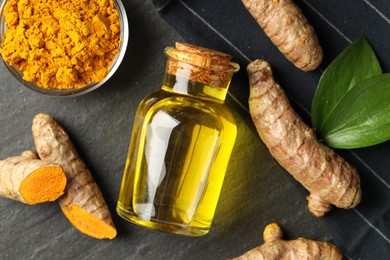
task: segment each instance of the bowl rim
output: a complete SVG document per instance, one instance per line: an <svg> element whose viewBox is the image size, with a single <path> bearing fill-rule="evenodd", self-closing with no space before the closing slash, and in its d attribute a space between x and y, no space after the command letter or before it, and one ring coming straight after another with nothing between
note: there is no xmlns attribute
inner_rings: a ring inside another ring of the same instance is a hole
<svg viewBox="0 0 390 260"><path fill-rule="evenodd" d="M119 51L116 55L112 62L111 66L108 68L109 72L104 79L98 82L93 82L81 88L69 89L55 89L57 88L49 89L42 88L33 82L25 81L22 77L23 73L14 66L10 66L5 60L1 58L2 62L11 74L24 86L33 91L47 96L63 98L64 97L73 97L83 95L95 90L100 87L113 76L113 75L119 67L125 55L128 43L129 37L129 28L128 19L125 8L121 0L112 0L116 9L118 13L120 24L120 42L118 47ZM1 44L4 39L5 27L4 8L7 2L11 0L2 0L0 7L0 51L1 49Z"/></svg>

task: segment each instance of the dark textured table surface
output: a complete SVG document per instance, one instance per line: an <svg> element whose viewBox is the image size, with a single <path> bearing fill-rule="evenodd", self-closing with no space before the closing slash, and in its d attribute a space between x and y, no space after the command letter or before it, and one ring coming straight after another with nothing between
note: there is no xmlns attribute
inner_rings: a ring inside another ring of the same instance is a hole
<svg viewBox="0 0 390 260"><path fill-rule="evenodd" d="M196 238L186 237L158 232L139 227L123 220L116 214L115 208L124 167L134 114L139 102L144 96L160 87L165 66L163 47L173 45L175 41L182 41L181 37L160 18L149 1L142 0L124 1L129 19L130 29L130 38L126 55L119 69L113 77L98 90L79 97L63 99L53 99L35 93L23 87L6 69L2 63L0 67L0 158L16 155L27 149L34 149L31 131L31 120L36 113L43 112L50 114L58 120L69 133L81 156L91 170L106 199L118 231L118 236L112 240L97 240L82 234L72 226L62 214L57 203L49 203L33 206L29 206L13 201L4 199L0 199L0 259L222 259L239 255L262 243L262 231L265 225L272 221L280 223L289 239L299 236L309 237L313 239L333 241L323 222L317 220L306 211L305 191L291 179L271 157L257 135L247 115L228 100L238 123L238 137L225 181L212 228L208 235Z"/></svg>

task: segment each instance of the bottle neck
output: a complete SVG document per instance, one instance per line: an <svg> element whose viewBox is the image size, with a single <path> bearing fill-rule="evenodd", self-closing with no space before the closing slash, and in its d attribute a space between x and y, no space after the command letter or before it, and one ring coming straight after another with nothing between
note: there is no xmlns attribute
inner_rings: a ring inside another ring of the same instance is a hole
<svg viewBox="0 0 390 260"><path fill-rule="evenodd" d="M166 68L162 89L169 92L182 94L210 100L220 103L223 103L226 97L231 80L234 72L238 71L239 67L236 63L230 62L231 56L226 54L211 50L187 44L176 43L176 48L169 47L165 49L165 53L168 58Z"/></svg>
<svg viewBox="0 0 390 260"><path fill-rule="evenodd" d="M165 73L162 89L169 92L192 96L206 99L220 103L224 102L227 94L230 81L225 87L219 87L204 83L191 80L189 77L182 76L169 74L170 73Z"/></svg>

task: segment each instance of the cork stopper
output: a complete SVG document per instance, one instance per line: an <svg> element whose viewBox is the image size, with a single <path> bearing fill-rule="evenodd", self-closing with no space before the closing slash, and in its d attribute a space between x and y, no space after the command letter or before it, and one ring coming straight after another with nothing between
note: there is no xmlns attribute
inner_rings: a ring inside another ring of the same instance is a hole
<svg viewBox="0 0 390 260"><path fill-rule="evenodd" d="M225 88L229 85L233 73L239 70L239 65L230 61L233 56L221 52L185 43L176 43L176 48L169 47L165 49L165 53L169 58L167 62L167 73L173 75L188 78L193 81L216 87Z"/></svg>

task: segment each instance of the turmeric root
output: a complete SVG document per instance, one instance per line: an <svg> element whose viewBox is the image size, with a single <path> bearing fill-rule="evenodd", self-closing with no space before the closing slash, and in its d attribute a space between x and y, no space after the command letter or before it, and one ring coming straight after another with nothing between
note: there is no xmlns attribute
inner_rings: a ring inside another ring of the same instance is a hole
<svg viewBox="0 0 390 260"><path fill-rule="evenodd" d="M313 28L309 23L297 5L291 0L242 0L243 3L248 10L270 39L286 57L289 60L297 67L305 71L313 70L319 66L322 60L323 56L322 48L319 44L317 36Z"/></svg>
<svg viewBox="0 0 390 260"><path fill-rule="evenodd" d="M268 225L267 225L264 231L263 236L265 242L264 244L249 251L243 255L234 259L238 260L251 259L281 259L279 260L288 259L320 259L324 260L327 259L331 260L342 259L342 254L336 246L327 242L321 242L303 238L298 238L294 240L287 241L282 239L283 234L281 229L277 223L273 223Z"/></svg>
<svg viewBox="0 0 390 260"><path fill-rule="evenodd" d="M273 157L296 179L310 192L308 209L311 213L318 217L322 216L331 209L331 204L341 208L354 208L361 200L360 178L356 169L331 149L318 141L314 133L293 110L282 88L274 80L270 66L265 60L256 60L249 64L247 68L250 84L249 110L253 121L261 138L268 148Z"/></svg>
<svg viewBox="0 0 390 260"><path fill-rule="evenodd" d="M93 179L91 174L84 163L80 158L69 138L67 134L63 129L53 118L48 115L40 113L36 115L33 120L32 128L35 144L39 155L42 160L55 163L61 165L64 169L68 178L68 183L66 187L65 194L59 200L60 206L64 214L74 226L83 233L98 239L108 238L111 239L115 237L117 232L112 220L111 215L100 190Z"/></svg>
<svg viewBox="0 0 390 260"><path fill-rule="evenodd" d="M30 205L44 202L53 201L60 197L64 192L67 181L65 173L60 166L41 161L36 153L32 151L25 151L19 156L10 157L4 160L0 161L0 196L3 197L19 201Z"/></svg>

